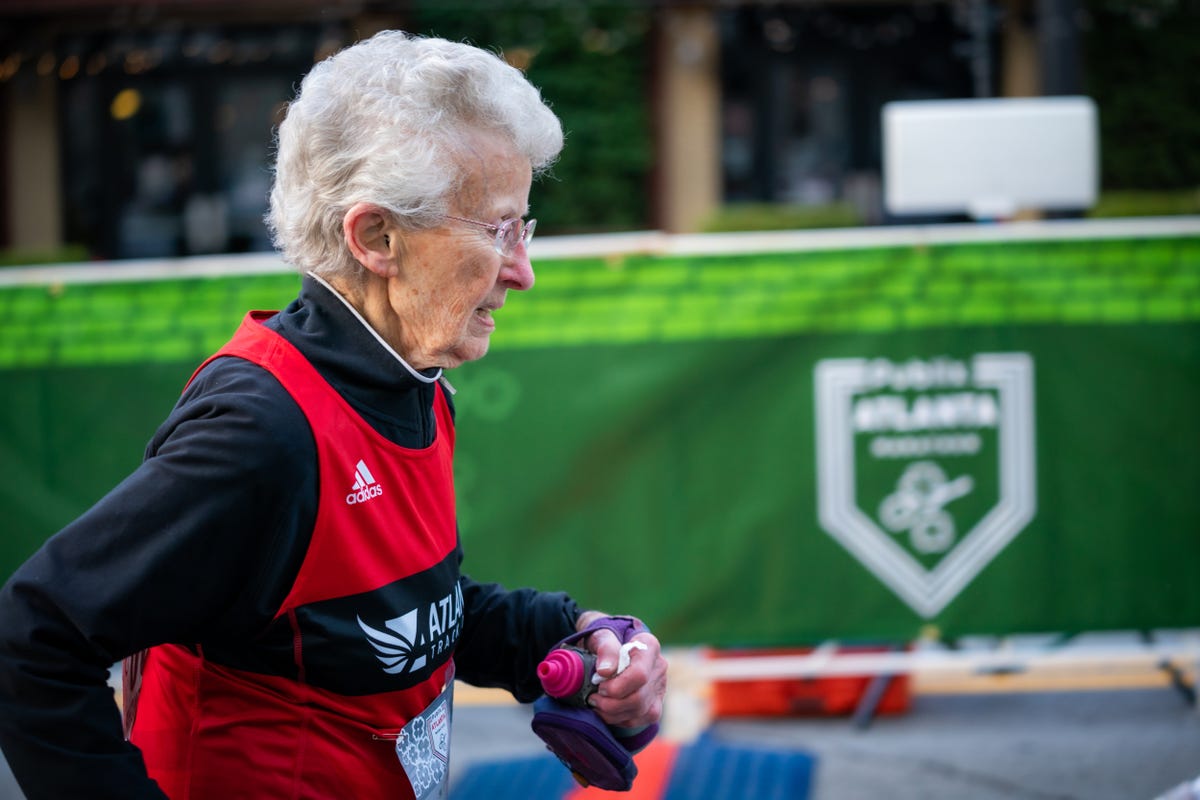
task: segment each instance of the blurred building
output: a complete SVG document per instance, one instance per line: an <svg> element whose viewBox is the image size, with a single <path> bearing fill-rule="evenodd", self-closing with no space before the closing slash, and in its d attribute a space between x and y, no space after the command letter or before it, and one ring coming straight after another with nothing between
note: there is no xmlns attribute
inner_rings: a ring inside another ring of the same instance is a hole
<svg viewBox="0 0 1200 800"><path fill-rule="evenodd" d="M270 249L262 219L269 182L271 130L299 78L315 60L382 28L409 26L413 3L364 0L4 0L0 10L0 251L53 251L75 244L87 258L136 258ZM897 99L1073 93L1080 89L1074 32L1079 0L829 0L822 2L623 0L630 8L651 9L646 99L653 112L654 171L645 178L653 209L644 226L674 231L695 230L724 203L757 202L819 207L842 204L868 224L886 221L880 210L880 106ZM458 0L465 13L504 13L510 3Z"/></svg>

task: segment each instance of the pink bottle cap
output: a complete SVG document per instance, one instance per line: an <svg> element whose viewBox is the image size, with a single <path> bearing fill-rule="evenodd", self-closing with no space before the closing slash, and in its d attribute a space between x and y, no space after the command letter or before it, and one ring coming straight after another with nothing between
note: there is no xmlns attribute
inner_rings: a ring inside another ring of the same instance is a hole
<svg viewBox="0 0 1200 800"><path fill-rule="evenodd" d="M562 649L557 649L550 652L537 668L537 674L547 695L557 698L571 696L583 686L585 668L582 657L573 651Z"/></svg>

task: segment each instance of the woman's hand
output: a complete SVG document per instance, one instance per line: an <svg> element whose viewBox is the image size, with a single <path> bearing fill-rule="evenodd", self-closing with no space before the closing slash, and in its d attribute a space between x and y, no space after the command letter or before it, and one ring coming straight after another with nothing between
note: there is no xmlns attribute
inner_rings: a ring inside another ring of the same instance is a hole
<svg viewBox="0 0 1200 800"><path fill-rule="evenodd" d="M660 722L667 681L668 662L662 654L659 640L649 630L636 634L629 640L643 646L629 648L627 667L616 675L622 644L611 630L597 629L587 637L586 648L596 655L596 674L603 679L588 701L607 725L625 728L637 728ZM577 630L582 630L606 614L590 610L581 615L577 622Z"/></svg>

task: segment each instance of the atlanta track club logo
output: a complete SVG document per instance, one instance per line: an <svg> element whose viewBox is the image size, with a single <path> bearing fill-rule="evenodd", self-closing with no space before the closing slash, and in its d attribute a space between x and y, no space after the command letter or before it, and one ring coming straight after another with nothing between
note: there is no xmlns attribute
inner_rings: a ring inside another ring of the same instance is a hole
<svg viewBox="0 0 1200 800"><path fill-rule="evenodd" d="M815 393L819 521L821 526L920 616L931 619L950 603L1031 520L1036 512L1032 359L1025 353L978 354L966 361L945 357L894 362L887 359L827 359L815 365Z"/></svg>
<svg viewBox="0 0 1200 800"><path fill-rule="evenodd" d="M371 646L385 673L393 675L417 672L425 668L431 659L443 654L452 648L461 634L464 616L464 602L460 583L456 582L452 590L441 598L424 603L401 615L384 621L382 629L372 627L356 614L356 620Z"/></svg>

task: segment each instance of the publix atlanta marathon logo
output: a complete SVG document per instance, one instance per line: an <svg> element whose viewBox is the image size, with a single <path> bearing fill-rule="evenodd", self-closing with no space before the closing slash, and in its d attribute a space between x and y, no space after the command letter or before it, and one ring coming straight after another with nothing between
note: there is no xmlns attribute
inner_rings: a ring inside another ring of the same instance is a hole
<svg viewBox="0 0 1200 800"><path fill-rule="evenodd" d="M936 615L1030 522L1036 511L1032 358L1024 353L977 354L966 360L944 357L893 362L887 359L827 359L815 366L815 391L819 519L822 527L916 612L927 619Z"/></svg>

